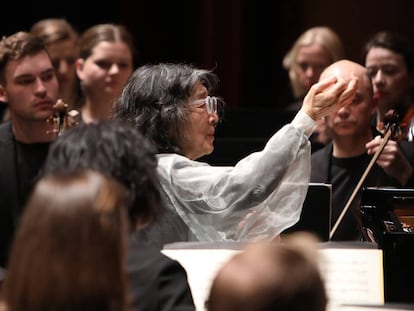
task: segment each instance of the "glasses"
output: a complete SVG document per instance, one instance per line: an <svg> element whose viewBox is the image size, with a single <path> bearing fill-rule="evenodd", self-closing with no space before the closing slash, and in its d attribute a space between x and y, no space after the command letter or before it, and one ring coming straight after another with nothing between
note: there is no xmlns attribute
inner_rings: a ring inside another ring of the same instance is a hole
<svg viewBox="0 0 414 311"><path fill-rule="evenodd" d="M213 96L207 96L207 97L203 99L199 99L192 102L192 104L204 104L206 107L208 113L211 114L217 114L217 97Z"/></svg>

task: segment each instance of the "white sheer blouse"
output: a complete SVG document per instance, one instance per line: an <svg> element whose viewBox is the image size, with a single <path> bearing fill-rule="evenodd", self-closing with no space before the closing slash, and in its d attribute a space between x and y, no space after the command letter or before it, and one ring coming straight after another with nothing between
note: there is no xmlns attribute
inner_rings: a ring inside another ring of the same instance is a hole
<svg viewBox="0 0 414 311"><path fill-rule="evenodd" d="M298 221L310 177L310 143L308 139L315 125L315 121L300 111L293 121L282 128L272 136L262 151L251 154L240 161L233 167L212 166L175 154L158 154L158 174L170 209L167 216L157 225L165 239L162 243L187 240L212 241L249 241L266 238L270 240Z"/></svg>

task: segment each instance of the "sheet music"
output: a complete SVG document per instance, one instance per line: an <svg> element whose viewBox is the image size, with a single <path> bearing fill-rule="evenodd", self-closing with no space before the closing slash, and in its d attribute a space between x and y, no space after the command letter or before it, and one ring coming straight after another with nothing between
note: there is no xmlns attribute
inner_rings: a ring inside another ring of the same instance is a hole
<svg viewBox="0 0 414 311"><path fill-rule="evenodd" d="M382 250L378 249L350 249L352 248L340 249L330 248L319 250L320 269L325 280L325 284L330 300L335 303L348 304L384 304L384 292L383 273Z"/></svg>
<svg viewBox="0 0 414 311"><path fill-rule="evenodd" d="M197 311L204 311L205 309L204 305L209 293L212 282L216 273L223 263L227 261L230 257L240 251L237 250L222 249L170 249L161 251L166 255L180 262L186 270L190 287L192 292L195 305Z"/></svg>
<svg viewBox="0 0 414 311"><path fill-rule="evenodd" d="M360 248L356 249L350 248L322 248L318 251L320 262L320 269L326 283L327 294L332 305L337 307L331 307L329 311L343 310L338 306L341 304L353 304L384 305L384 294L382 260L382 250L371 248L366 249ZM194 248L188 249L183 248L181 249L164 249L163 252L168 256L180 262L187 271L188 279L193 296L197 311L205 311L204 303L208 296L211 284L216 273L223 263L240 250L219 248L219 249Z"/></svg>

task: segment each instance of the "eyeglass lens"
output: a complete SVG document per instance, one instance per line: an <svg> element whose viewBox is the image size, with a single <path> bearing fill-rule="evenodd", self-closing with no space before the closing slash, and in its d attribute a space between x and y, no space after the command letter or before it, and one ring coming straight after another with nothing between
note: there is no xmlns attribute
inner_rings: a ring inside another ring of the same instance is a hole
<svg viewBox="0 0 414 311"><path fill-rule="evenodd" d="M217 113L217 98L213 96L213 97L208 96L206 99L206 105L208 113Z"/></svg>

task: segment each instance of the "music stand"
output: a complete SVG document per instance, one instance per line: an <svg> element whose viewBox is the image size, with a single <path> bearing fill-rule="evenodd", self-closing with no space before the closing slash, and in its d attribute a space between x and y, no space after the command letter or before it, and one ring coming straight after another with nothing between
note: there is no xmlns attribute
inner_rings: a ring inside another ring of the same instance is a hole
<svg viewBox="0 0 414 311"><path fill-rule="evenodd" d="M331 228L331 219L332 197L332 188L331 184L319 183L309 183L309 185L306 197L304 201L302 210L299 221L294 225L283 232L283 233L287 233L299 231L304 231L312 233L318 236L321 241L328 241Z"/></svg>

